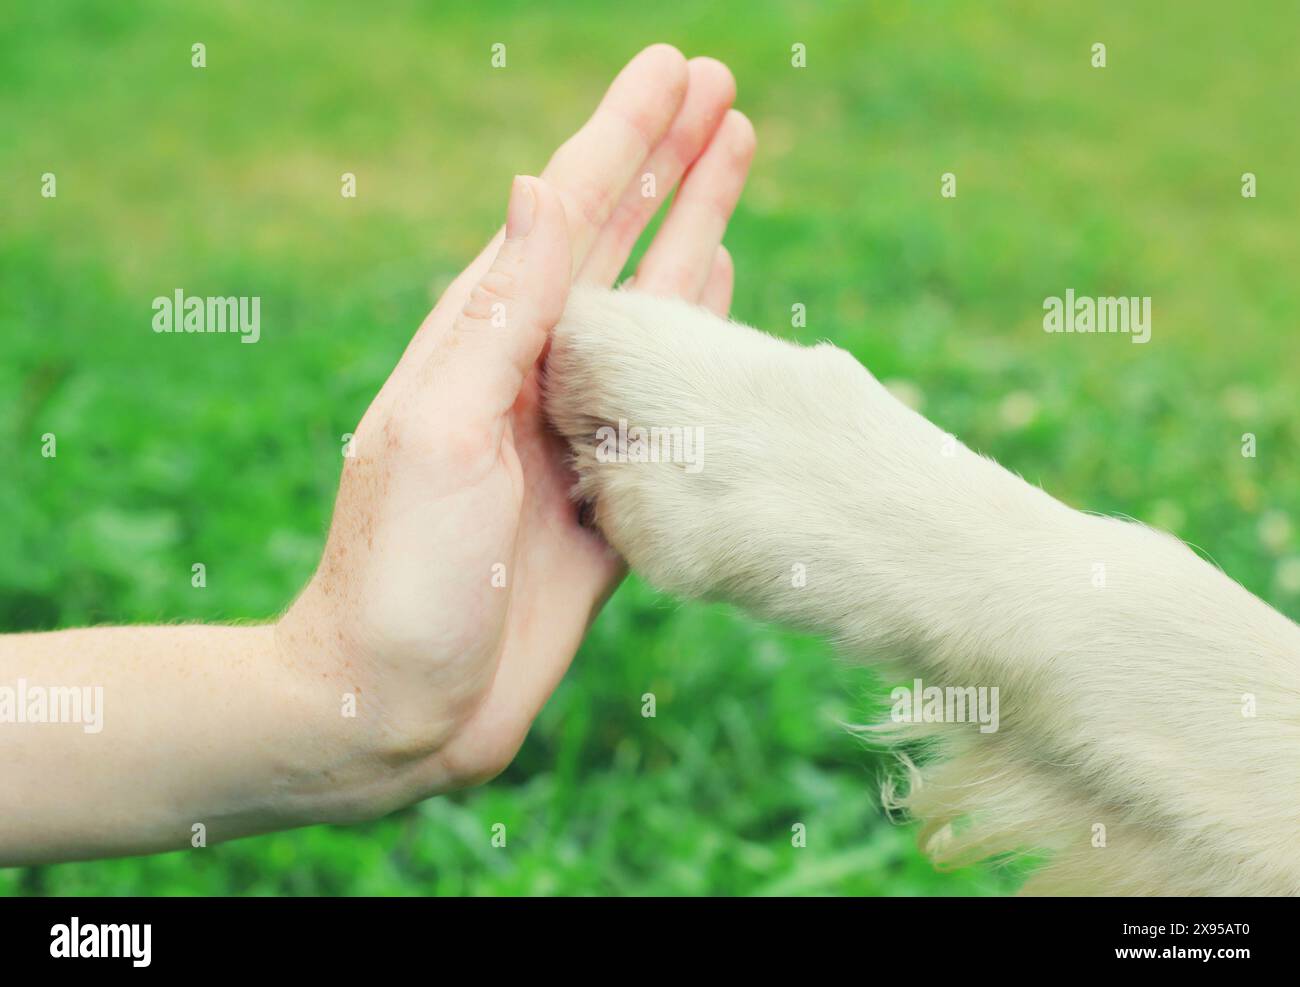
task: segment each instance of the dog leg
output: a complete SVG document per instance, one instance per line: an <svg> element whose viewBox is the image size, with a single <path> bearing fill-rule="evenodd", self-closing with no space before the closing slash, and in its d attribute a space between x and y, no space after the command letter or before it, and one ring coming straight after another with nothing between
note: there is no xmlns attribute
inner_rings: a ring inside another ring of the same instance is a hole
<svg viewBox="0 0 1300 987"><path fill-rule="evenodd" d="M971 723L928 724L943 755L921 767L893 801L924 820L923 842L935 859L954 861L1019 850L1046 850L1052 858L1030 889L1132 893L1300 894L1300 629L1167 535L1138 525L1076 512L965 447L899 402L848 354L831 346L799 347L677 301L579 287L553 337L545 379L548 415L572 446L579 498L592 502L596 524L615 548L653 583L678 595L728 599L759 615L831 636L848 652L942 686L999 688L1002 713L998 732L982 733Z"/></svg>

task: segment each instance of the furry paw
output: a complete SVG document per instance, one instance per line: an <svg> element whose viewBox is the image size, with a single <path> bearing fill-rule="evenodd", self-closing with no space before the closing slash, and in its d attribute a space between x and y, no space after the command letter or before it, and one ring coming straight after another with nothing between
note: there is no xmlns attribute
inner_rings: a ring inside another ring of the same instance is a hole
<svg viewBox="0 0 1300 987"><path fill-rule="evenodd" d="M593 505L596 526L629 563L662 589L688 596L722 596L765 612L770 595L788 587L800 560L834 551L826 542L824 518L837 518L842 455L856 454L845 420L873 380L850 356L829 346L801 347L728 321L687 303L631 292L576 287L551 343L544 380L546 407L553 426L569 441L578 478L575 496ZM821 518L823 523L810 525L799 518Z"/></svg>

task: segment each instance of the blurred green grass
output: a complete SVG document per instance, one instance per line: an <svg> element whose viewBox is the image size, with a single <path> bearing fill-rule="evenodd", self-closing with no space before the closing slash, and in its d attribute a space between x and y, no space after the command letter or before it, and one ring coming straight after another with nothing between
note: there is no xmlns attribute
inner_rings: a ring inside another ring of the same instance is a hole
<svg viewBox="0 0 1300 987"><path fill-rule="evenodd" d="M1295 10L1285 5L1086 5L920 3L643 5L215 3L187 8L156 1L7 5L0 13L0 170L6 184L0 260L0 631L93 623L241 619L277 613L309 575L322 543L339 466L340 436L351 429L438 292L498 224L511 175L537 171L631 54L654 40L727 61L760 140L752 181L727 238L738 267L736 317L808 341L833 338L885 378L923 395L929 417L1074 505L1158 522L1197 545L1245 585L1293 617L1300 613L1300 540L1287 522L1300 496L1297 181ZM869 716L888 684L836 661L825 643L755 624L725 607L676 604L632 578L612 600L512 769L494 783L355 828L323 827L151 858L0 871L0 894L980 894L1010 891L1015 874L989 867L936 874L915 850L913 830L882 818L875 791L886 765L839 726ZM261 295L264 339L254 347L220 337L157 337L149 329L150 299L182 286L188 293ZM1153 296L1154 340L1047 336L1040 328L1042 298L1066 290ZM37 455L43 432L58 433L58 460ZM1259 175L1259 198L1240 198L1241 172ZM359 198L339 198L343 171L358 174ZM208 589L190 589L192 562L208 564ZM1108 44L1108 68L1088 66L1092 42ZM939 198L939 175L957 174L958 198ZM508 68L489 68L492 43L508 44ZM190 44L207 44L208 68L190 68ZM58 198L37 195L43 172L57 174ZM793 303L807 305L808 327L788 330ZM790 68L792 43L807 44L808 68ZM1258 436L1258 458L1239 455L1242 432ZM657 718L640 717L642 693L657 694ZM508 848L489 846L495 822L508 825ZM791 825L807 825L808 847L791 847Z"/></svg>

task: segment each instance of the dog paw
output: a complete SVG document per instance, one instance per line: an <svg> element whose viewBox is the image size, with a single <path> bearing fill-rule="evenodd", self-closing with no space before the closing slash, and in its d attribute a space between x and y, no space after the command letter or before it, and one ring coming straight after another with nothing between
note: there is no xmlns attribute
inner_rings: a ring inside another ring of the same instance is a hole
<svg viewBox="0 0 1300 987"><path fill-rule="evenodd" d="M563 318L554 331L544 377L546 409L553 426L570 444L577 481L575 497L591 505L596 526L629 563L662 589L683 595L722 597L768 612L763 600L791 585L801 560L832 553L839 525L825 522L839 517L843 470L836 458L855 455L853 432L843 422L872 378L852 357L829 346L801 347L728 321L687 303L633 292L575 287Z"/></svg>

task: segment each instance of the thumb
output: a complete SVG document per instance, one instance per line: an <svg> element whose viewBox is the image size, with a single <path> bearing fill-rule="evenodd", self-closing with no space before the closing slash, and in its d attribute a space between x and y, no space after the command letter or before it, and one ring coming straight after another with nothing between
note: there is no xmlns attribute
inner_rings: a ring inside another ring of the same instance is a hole
<svg viewBox="0 0 1300 987"><path fill-rule="evenodd" d="M461 312L455 319L449 341L465 374L473 377L476 387L482 387L496 409L503 412L513 404L523 383L538 360L550 332L563 313L569 290L571 271L571 251L565 214L560 198L550 185L536 177L517 176L513 183L507 215L505 237L489 270L472 290Z"/></svg>

